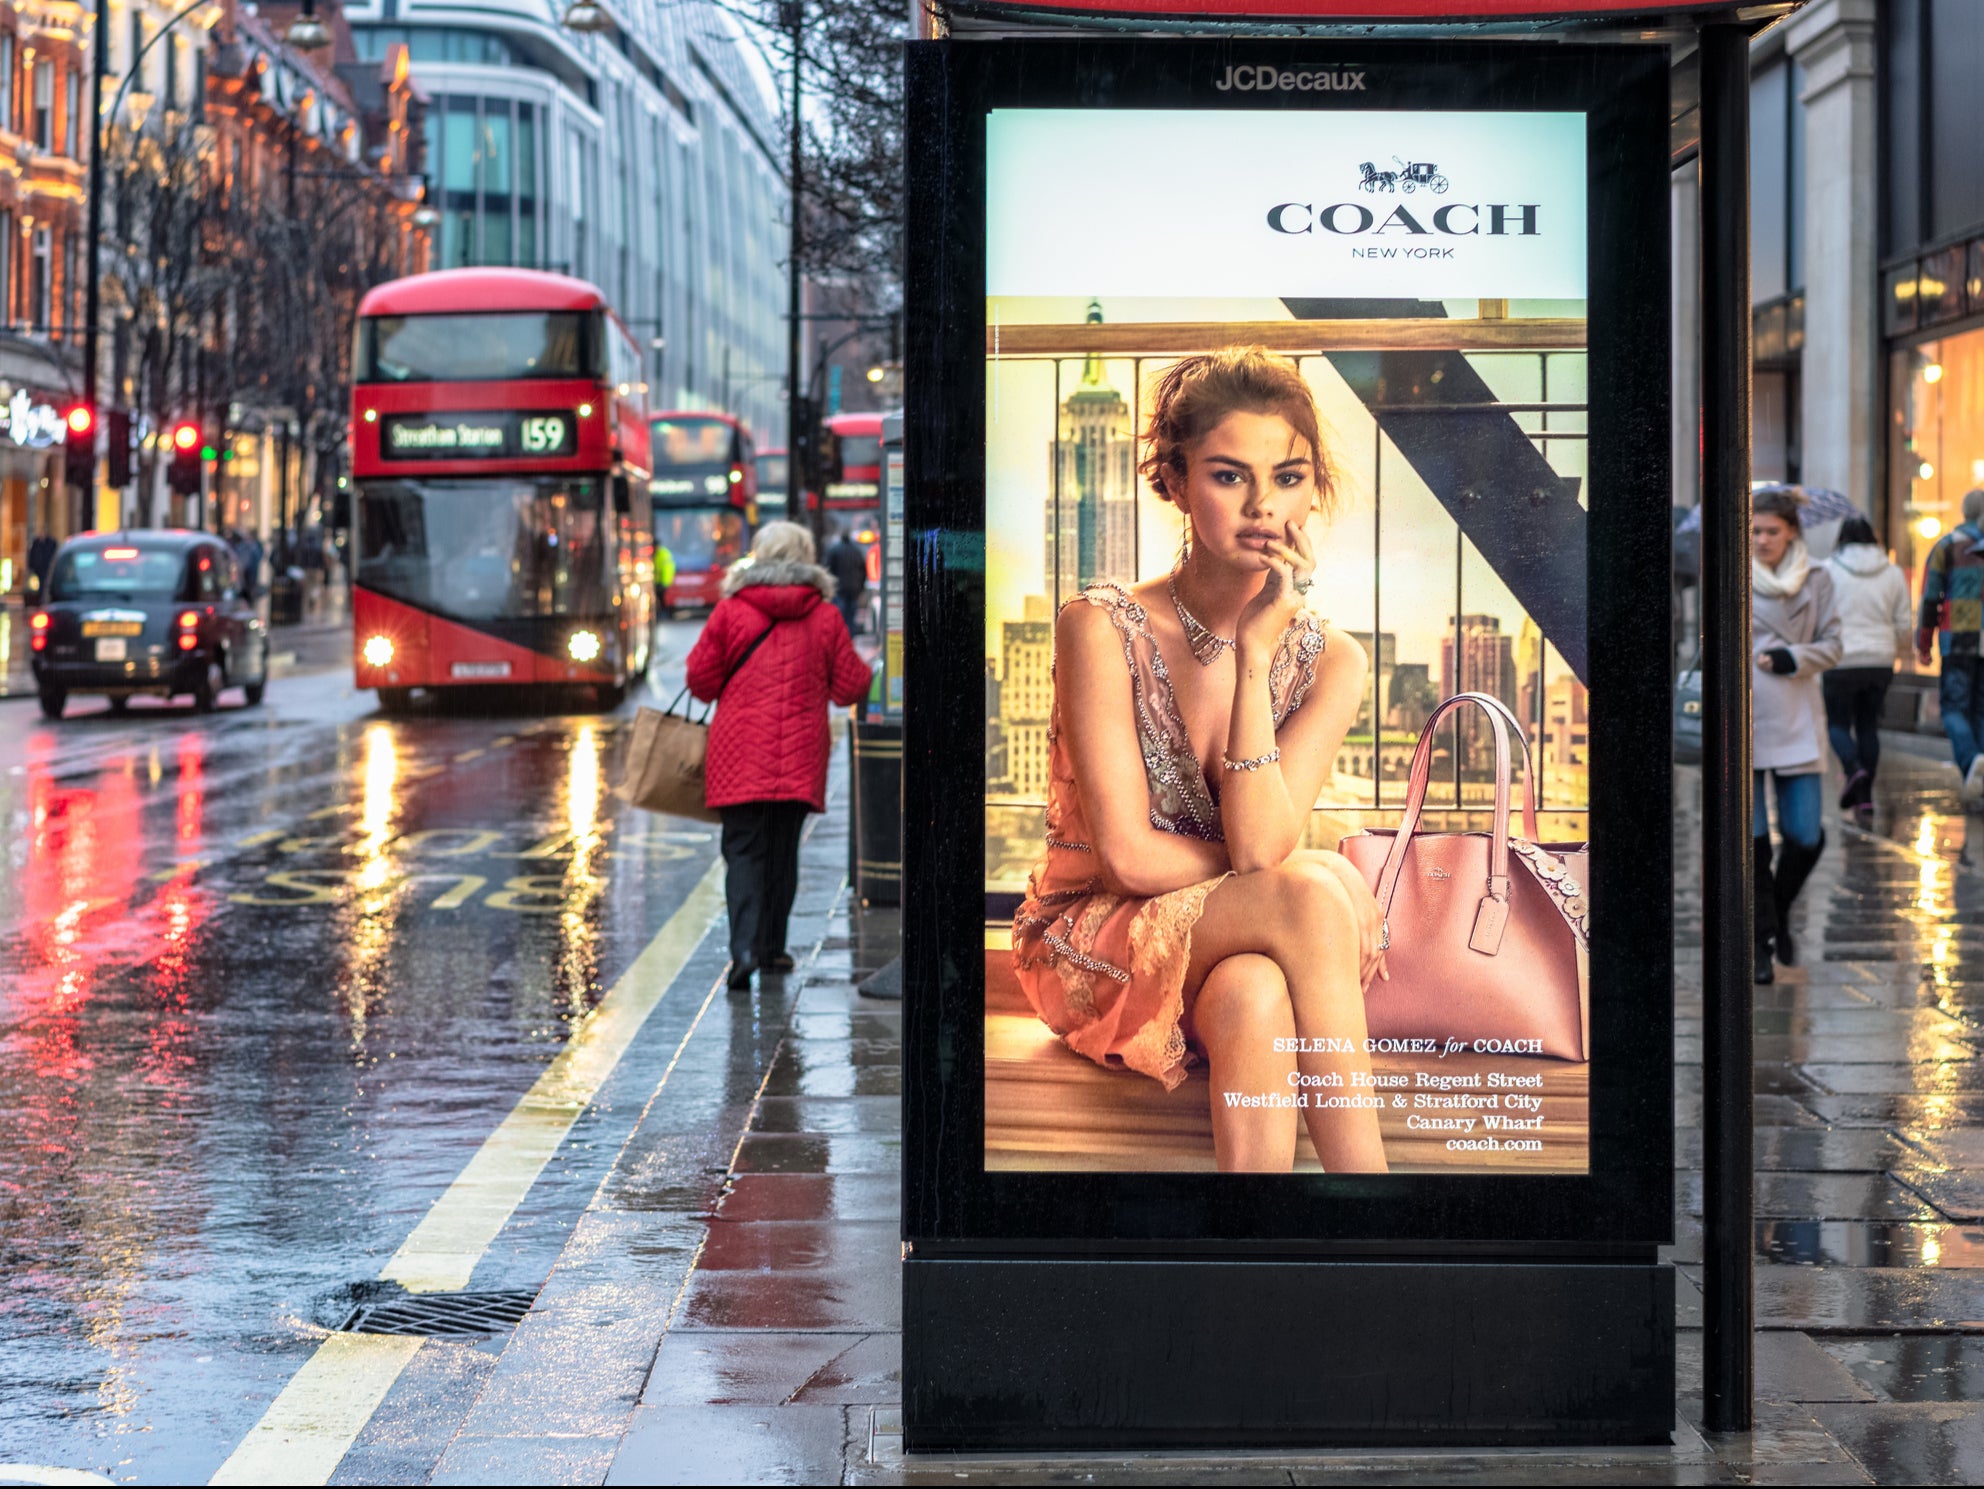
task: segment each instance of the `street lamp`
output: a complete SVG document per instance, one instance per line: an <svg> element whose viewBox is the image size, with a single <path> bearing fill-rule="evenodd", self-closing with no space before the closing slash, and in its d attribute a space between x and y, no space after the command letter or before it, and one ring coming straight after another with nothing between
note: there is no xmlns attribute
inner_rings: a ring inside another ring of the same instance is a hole
<svg viewBox="0 0 1984 1489"><path fill-rule="evenodd" d="M605 7L594 0L574 0L563 13L561 24L567 29L584 34L599 34L611 31L614 27L613 19Z"/></svg>
<svg viewBox="0 0 1984 1489"><path fill-rule="evenodd" d="M315 15L315 0L304 0L302 12L284 33L284 40L288 46L300 51L318 50L330 46L333 40L330 29Z"/></svg>
<svg viewBox="0 0 1984 1489"><path fill-rule="evenodd" d="M131 84L140 76L144 56L182 20L199 11L204 13L197 23L209 29L221 16L211 0L192 0L168 18L138 49L108 111L103 108L102 89L109 72L109 42L104 10L100 7L92 26L91 94L89 116L94 122L88 166L88 202L86 216L87 256L83 346L83 396L93 413L99 396L99 364L101 329L101 267L103 164L107 131L128 93L136 100ZM89 485L95 479L94 422L87 461L79 460L75 470L84 476L82 501L87 502Z"/></svg>

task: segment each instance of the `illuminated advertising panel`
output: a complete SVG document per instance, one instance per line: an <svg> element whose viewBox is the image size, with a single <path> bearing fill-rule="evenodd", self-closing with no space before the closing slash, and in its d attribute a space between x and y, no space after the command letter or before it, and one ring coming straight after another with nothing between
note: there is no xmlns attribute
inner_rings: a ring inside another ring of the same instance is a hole
<svg viewBox="0 0 1984 1489"><path fill-rule="evenodd" d="M908 879L945 903L942 1014L910 1007L910 1236L1569 1238L1666 1232L1669 981L1665 733L1628 722L1665 716L1664 562L1620 564L1635 543L1664 553L1666 439L1645 411L1664 409L1666 244L1658 52L1174 42L955 46L911 63L944 76L944 174L912 179L912 203L944 224L912 235L912 286L953 296L926 328L924 379L912 378L905 468L911 585L909 789L938 830L910 836ZM916 748L927 681L937 708L982 710L982 747L965 758L955 717Z"/></svg>
<svg viewBox="0 0 1984 1489"><path fill-rule="evenodd" d="M1234 111L998 109L987 118L986 670L999 704L987 721L987 883L1022 894L1012 920L987 932L985 1163L1000 1170L1583 1174L1588 1166L1588 820L1586 122L1576 111ZM1136 171L1095 178L1093 158L1156 161L1192 184L1191 204L1154 231L1042 235L1030 222L1137 221L1148 184Z"/></svg>

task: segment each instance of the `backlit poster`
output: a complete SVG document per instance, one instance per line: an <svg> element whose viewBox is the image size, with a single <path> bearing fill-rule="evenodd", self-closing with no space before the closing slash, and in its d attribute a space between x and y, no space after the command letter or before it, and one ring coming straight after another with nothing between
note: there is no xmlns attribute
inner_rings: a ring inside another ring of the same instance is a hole
<svg viewBox="0 0 1984 1489"><path fill-rule="evenodd" d="M1586 525L1594 502L1587 467L1587 119L1582 112L1364 109L1347 74L1302 71L1277 87L1333 95L1329 109L1253 109L1239 87L1228 110L993 108L985 116L985 953L983 1155L987 1171L1578 1175L1588 1172L1591 1014Z"/></svg>

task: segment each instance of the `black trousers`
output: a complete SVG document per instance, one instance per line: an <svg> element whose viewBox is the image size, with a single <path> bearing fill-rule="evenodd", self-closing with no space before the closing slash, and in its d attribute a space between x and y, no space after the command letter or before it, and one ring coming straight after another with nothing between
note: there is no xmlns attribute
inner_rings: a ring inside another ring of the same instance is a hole
<svg viewBox="0 0 1984 1489"><path fill-rule="evenodd" d="M1892 667L1841 667L1822 674L1821 682L1830 741L1848 777L1862 770L1871 776L1877 768L1880 754L1879 723L1893 675Z"/></svg>
<svg viewBox="0 0 1984 1489"><path fill-rule="evenodd" d="M731 961L737 966L762 965L785 952L789 918L797 890L799 844L809 806L805 802L772 801L747 803L720 808L722 855L725 861Z"/></svg>

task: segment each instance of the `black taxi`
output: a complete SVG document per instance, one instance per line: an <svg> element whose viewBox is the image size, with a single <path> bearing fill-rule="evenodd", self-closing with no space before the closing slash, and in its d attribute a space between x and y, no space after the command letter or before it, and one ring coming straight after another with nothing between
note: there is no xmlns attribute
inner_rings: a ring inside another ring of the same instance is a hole
<svg viewBox="0 0 1984 1489"><path fill-rule="evenodd" d="M92 532L65 541L54 556L42 604L29 614L31 664L44 716L59 719L71 693L107 694L113 711L123 711L132 695L190 696L197 710L211 711L223 689L239 685L249 705L260 703L267 681L269 642L265 627L245 595L235 556L212 534L178 529L111 533Z"/></svg>

